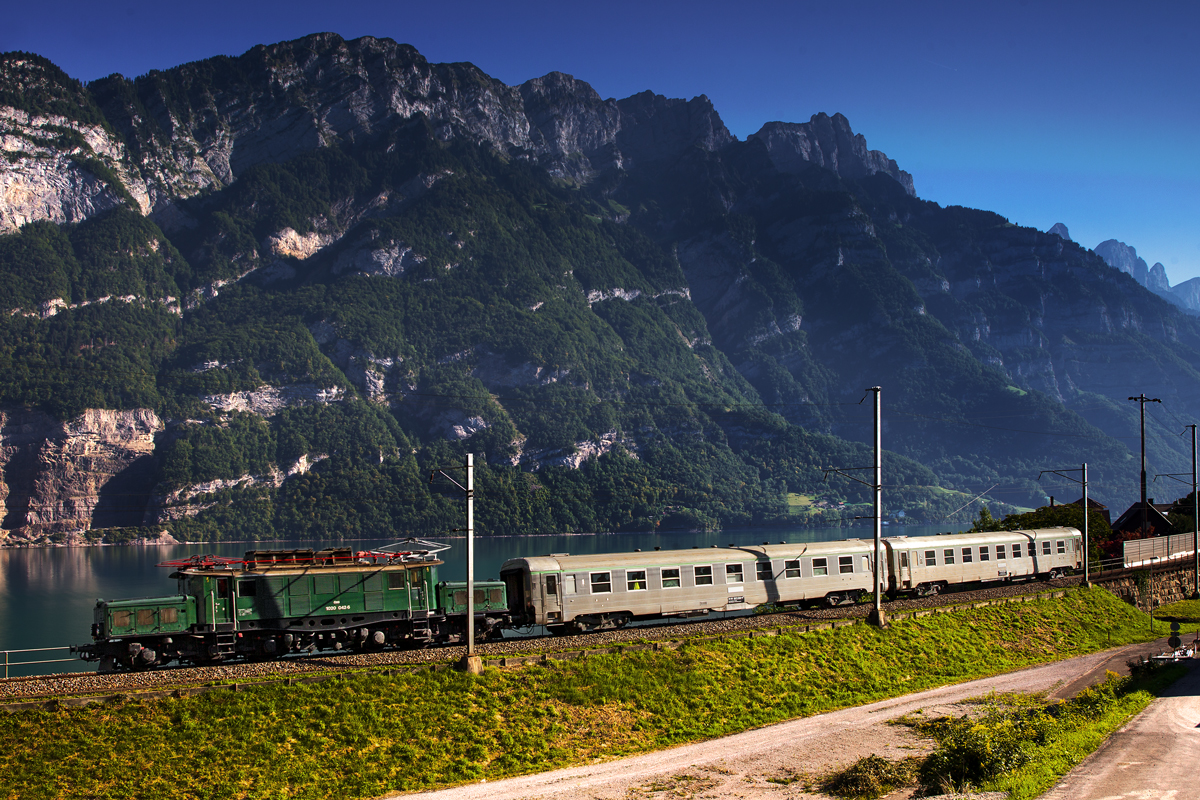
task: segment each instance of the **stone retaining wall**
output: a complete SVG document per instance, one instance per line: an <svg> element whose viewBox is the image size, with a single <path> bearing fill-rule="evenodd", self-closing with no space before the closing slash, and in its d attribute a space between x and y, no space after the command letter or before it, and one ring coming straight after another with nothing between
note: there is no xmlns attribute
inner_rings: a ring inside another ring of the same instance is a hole
<svg viewBox="0 0 1200 800"><path fill-rule="evenodd" d="M1193 595L1195 575L1194 565L1190 558L1183 562L1178 562L1155 568L1124 569L1102 574L1091 579L1094 584L1101 586L1126 602L1148 613L1159 606L1188 599Z"/></svg>

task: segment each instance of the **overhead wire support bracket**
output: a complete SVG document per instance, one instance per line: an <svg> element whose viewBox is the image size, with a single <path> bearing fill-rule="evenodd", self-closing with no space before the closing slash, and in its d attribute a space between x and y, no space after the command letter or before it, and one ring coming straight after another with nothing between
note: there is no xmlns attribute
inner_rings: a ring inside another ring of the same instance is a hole
<svg viewBox="0 0 1200 800"><path fill-rule="evenodd" d="M1056 470L1043 470L1039 473L1038 480L1039 482L1044 474L1053 474L1082 485L1083 543L1084 586L1090 586L1089 514L1088 498L1087 491L1088 486L1087 469L1086 461L1078 468L1064 468ZM1143 462L1142 485L1142 494L1145 498L1145 484L1144 461ZM1065 473L1081 472L1080 479Z"/></svg>

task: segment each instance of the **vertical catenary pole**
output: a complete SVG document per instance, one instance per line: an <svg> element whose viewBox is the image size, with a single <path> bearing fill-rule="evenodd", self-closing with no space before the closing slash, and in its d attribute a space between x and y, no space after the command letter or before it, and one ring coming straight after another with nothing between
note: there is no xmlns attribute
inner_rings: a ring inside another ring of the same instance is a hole
<svg viewBox="0 0 1200 800"><path fill-rule="evenodd" d="M1084 551L1083 555L1084 569L1084 586L1090 586L1090 567L1089 530L1089 518L1087 468L1087 463L1083 462L1081 471L1083 518L1083 547Z"/></svg>
<svg viewBox="0 0 1200 800"><path fill-rule="evenodd" d="M1197 494L1197 451L1196 424L1191 424L1192 440L1192 474L1193 514L1194 525L1193 538L1194 566L1194 586L1193 599L1200 599L1200 546L1200 498Z"/></svg>
<svg viewBox="0 0 1200 800"><path fill-rule="evenodd" d="M877 623L882 624L881 571L880 557L882 517L881 403L881 386L876 386L868 390L874 392L874 465L872 482L874 491L873 506L874 528L874 612Z"/></svg>
<svg viewBox="0 0 1200 800"><path fill-rule="evenodd" d="M467 453L466 458L466 487L467 509L467 613L466 620L467 628L468 656L475 656L475 649L474 631L475 625L474 563L473 518L473 474L474 466L472 453Z"/></svg>

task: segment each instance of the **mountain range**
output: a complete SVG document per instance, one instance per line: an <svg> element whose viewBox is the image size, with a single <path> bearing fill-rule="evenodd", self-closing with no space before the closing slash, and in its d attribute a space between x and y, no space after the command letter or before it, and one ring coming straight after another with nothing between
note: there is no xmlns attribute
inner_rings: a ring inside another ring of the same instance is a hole
<svg viewBox="0 0 1200 800"><path fill-rule="evenodd" d="M769 122L743 141L731 135L708 98L670 99L650 92L605 100L585 82L559 72L509 87L469 64L431 64L407 44L319 34L131 78L115 75L83 85L37 54L0 55L0 390L1 535L7 544L119 541L158 536L196 540L432 534L461 526L460 499L427 483L430 471L478 455L479 529L489 533L639 530L848 523L855 513L813 508L866 501L866 489L826 468L859 469L870 464L871 415L865 389L882 386L886 513L937 522L973 516L980 492L1000 511L1079 491L1038 481L1040 471L1089 463L1090 495L1118 507L1137 495L1137 393L1160 397L1147 429L1152 473L1190 470L1190 449L1176 433L1199 409L1200 320L1064 235L1015 226L996 213L922 201L912 176L854 132L845 116L816 114L807 122Z"/></svg>

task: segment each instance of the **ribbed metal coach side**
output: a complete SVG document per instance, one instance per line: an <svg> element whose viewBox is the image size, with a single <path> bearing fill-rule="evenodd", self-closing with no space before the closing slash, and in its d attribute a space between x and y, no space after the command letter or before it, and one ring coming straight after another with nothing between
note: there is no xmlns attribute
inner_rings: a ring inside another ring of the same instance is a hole
<svg viewBox="0 0 1200 800"><path fill-rule="evenodd" d="M517 625L540 624L556 629L562 626L589 629L620 626L634 619L698 615L714 611L743 610L766 604L826 600L834 604L857 599L861 593L872 591L872 542L858 540L844 541L570 556L565 554L509 559L500 569Z"/></svg>
<svg viewBox="0 0 1200 800"><path fill-rule="evenodd" d="M1010 531L945 534L917 537L889 537L884 540L888 549L889 589L893 592L914 592L920 595L934 594L948 586L965 583L1022 580L1037 577L1052 577L1082 568L1082 536L1076 528L1054 528Z"/></svg>

